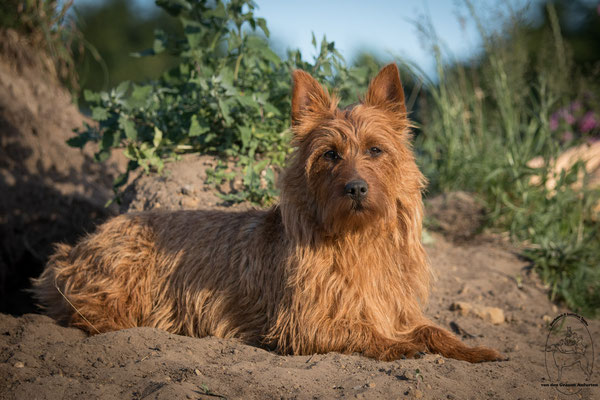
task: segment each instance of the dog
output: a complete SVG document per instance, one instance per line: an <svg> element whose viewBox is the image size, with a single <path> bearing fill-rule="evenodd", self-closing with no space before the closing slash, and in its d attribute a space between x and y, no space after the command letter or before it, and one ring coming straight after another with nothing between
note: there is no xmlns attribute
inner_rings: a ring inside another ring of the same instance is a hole
<svg viewBox="0 0 600 400"><path fill-rule="evenodd" d="M397 65L391 64L383 68L371 82L363 101L344 109L338 108L338 100L306 72L294 70L291 115L294 151L282 175L280 203L267 210L233 212L193 210L169 212L149 211L116 216L74 246L59 244L40 277L32 282L34 295L48 314L61 322L94 333L144 326L196 337L211 335L223 338L235 338L285 354L302 355L331 352L356 353L386 361L418 356L427 351L447 357L472 362L499 360L503 357L491 348L467 346L449 332L431 323L420 309L427 298L431 271L421 240L424 179L415 162L402 86Z"/></svg>

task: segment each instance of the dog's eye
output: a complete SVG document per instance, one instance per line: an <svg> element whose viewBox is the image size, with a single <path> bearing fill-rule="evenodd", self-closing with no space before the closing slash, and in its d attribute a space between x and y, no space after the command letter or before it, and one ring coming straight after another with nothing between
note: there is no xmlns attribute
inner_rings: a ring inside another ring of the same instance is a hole
<svg viewBox="0 0 600 400"><path fill-rule="evenodd" d="M340 156L337 152L333 150L330 150L324 153L324 158L328 159L329 160L336 160L341 158Z"/></svg>
<svg viewBox="0 0 600 400"><path fill-rule="evenodd" d="M383 151L379 148L375 146L373 146L368 150L369 154L373 157L375 157L381 154L382 152Z"/></svg>

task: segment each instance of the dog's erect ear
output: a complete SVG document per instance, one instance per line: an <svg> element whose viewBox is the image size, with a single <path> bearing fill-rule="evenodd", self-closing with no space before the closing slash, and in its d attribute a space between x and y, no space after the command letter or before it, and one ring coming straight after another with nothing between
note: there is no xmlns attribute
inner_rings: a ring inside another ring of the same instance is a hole
<svg viewBox="0 0 600 400"><path fill-rule="evenodd" d="M293 88L291 114L292 120L292 125L298 125L302 118L308 115L312 112L327 111L331 109L332 100L326 90L309 74L301 70L295 70L293 73Z"/></svg>
<svg viewBox="0 0 600 400"><path fill-rule="evenodd" d="M399 113L405 114L406 110L403 87L402 86L398 67L393 63L384 67L370 83L365 100L363 104L383 107Z"/></svg>

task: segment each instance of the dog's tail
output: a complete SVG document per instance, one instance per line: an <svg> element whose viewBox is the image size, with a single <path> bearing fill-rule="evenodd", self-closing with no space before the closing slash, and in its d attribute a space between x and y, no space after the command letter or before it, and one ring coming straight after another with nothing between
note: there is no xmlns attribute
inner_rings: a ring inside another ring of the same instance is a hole
<svg viewBox="0 0 600 400"><path fill-rule="evenodd" d="M421 347L432 353L437 353L449 358L467 361L473 363L485 361L499 361L505 359L498 351L485 347L469 347L463 343L451 333L444 329L430 324L423 324L402 335L401 341L406 341L416 348Z"/></svg>
<svg viewBox="0 0 600 400"><path fill-rule="evenodd" d="M70 265L69 260L69 255L73 246L65 244L57 244L54 253L49 259L44 270L40 276L31 280L32 286L30 291L37 302L37 306L47 314L63 322L69 322L64 320L65 316L69 314L69 307L66 296L64 294L64 285L59 278L61 272Z"/></svg>
<svg viewBox="0 0 600 400"><path fill-rule="evenodd" d="M420 353L427 352L440 354L446 357L466 361L473 363L487 361L500 361L505 359L500 353L492 349L484 347L470 347L464 344L451 333L426 321L409 330L397 334L393 339L374 334L373 339L363 350L363 354L370 357L377 358L384 361L391 361L406 358L416 357Z"/></svg>
<svg viewBox="0 0 600 400"><path fill-rule="evenodd" d="M31 280L32 284L30 291L37 302L37 306L46 314L57 320L63 324L72 324L81 328L93 334L101 331L90 322L80 310L75 306L71 300L73 288L72 285L73 276L77 275L77 263L73 263L73 247L66 244L57 244L54 253L49 259L44 270L40 276Z"/></svg>

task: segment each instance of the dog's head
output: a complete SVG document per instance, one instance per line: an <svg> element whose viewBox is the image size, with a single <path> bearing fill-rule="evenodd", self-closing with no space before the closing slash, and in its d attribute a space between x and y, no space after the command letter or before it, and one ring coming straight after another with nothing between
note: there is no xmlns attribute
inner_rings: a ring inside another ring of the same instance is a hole
<svg viewBox="0 0 600 400"><path fill-rule="evenodd" d="M410 123L407 118L403 90L397 65L391 64L382 69L372 81L364 98L360 103L345 109L339 109L335 98L306 72L297 70L293 75L292 120L294 154L282 180L282 208L286 225L304 217L304 224L311 224L324 234L333 236L350 231L363 231L369 228L382 229L397 229L398 217L402 210L420 206L420 194L424 180L415 163L410 143Z"/></svg>

